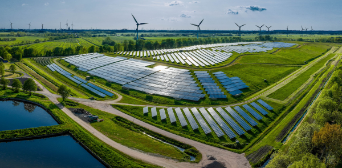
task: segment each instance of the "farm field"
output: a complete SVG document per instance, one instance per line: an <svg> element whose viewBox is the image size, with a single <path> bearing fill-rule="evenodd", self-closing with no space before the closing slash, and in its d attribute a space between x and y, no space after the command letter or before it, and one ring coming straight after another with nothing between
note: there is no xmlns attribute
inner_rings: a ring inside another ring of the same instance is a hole
<svg viewBox="0 0 342 168"><path fill-rule="evenodd" d="M38 36L25 36L23 37L0 37L1 38L16 38L16 40L14 41L0 41L0 46L4 46L9 45L9 46L13 45L17 45L21 44L21 42L31 41L29 42L33 43L36 39L39 39L41 41L45 39L46 39L46 37Z"/></svg>
<svg viewBox="0 0 342 168"><path fill-rule="evenodd" d="M69 47L75 48L78 46L83 46L88 48L89 47L93 45L93 44L90 43L81 38L74 38L70 39L67 39L52 41L41 43L34 44L26 46L24 46L30 48L34 48L39 52L45 51L47 50L51 50L55 48L56 47L68 48Z"/></svg>

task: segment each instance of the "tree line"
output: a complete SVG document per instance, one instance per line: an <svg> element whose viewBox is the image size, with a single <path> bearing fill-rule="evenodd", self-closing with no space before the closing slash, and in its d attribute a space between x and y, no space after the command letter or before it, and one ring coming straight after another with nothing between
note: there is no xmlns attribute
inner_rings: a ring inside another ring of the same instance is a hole
<svg viewBox="0 0 342 168"><path fill-rule="evenodd" d="M303 122L290 142L291 143L287 149L277 152L266 168L293 168L310 167L314 168L335 167L341 161L342 153L342 131L341 127L342 121L342 111L341 107L342 89L342 67L340 63L337 70L333 74L330 81L322 91L321 95L310 108L307 113L307 117Z"/></svg>

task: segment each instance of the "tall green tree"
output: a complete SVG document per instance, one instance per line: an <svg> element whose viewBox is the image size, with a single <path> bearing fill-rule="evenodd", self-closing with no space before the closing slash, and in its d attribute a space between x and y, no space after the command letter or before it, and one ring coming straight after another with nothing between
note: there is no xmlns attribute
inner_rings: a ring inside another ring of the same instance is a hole
<svg viewBox="0 0 342 168"><path fill-rule="evenodd" d="M13 64L11 64L9 68L9 69L12 73L13 75L17 69L17 67Z"/></svg>
<svg viewBox="0 0 342 168"><path fill-rule="evenodd" d="M69 97L71 92L70 89L69 89L64 85L60 85L57 91L58 94L62 96L63 100L63 101Z"/></svg>
<svg viewBox="0 0 342 168"><path fill-rule="evenodd" d="M0 66L0 74L3 78L5 71L5 66L3 65L4 66Z"/></svg>
<svg viewBox="0 0 342 168"><path fill-rule="evenodd" d="M0 83L2 86L3 90L7 89L7 85L11 82L9 80L4 78L5 77L1 77L0 82Z"/></svg>
<svg viewBox="0 0 342 168"><path fill-rule="evenodd" d="M17 92L20 92L18 91L22 88L22 84L19 79L14 79L11 85L13 89Z"/></svg>
<svg viewBox="0 0 342 168"><path fill-rule="evenodd" d="M37 86L33 79L30 78L25 81L23 86L23 90L30 93L30 97L32 95L32 91L36 91L37 90Z"/></svg>

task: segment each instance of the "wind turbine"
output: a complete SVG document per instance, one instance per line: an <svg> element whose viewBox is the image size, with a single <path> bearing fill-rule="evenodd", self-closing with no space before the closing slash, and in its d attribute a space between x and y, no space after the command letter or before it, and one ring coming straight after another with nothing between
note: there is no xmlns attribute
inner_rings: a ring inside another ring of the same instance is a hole
<svg viewBox="0 0 342 168"><path fill-rule="evenodd" d="M241 27L245 26L245 24L239 26L236 22L235 24L239 27L239 34L241 31Z"/></svg>
<svg viewBox="0 0 342 168"><path fill-rule="evenodd" d="M288 36L288 32L289 30L287 25L287 27L287 38Z"/></svg>
<svg viewBox="0 0 342 168"><path fill-rule="evenodd" d="M265 25L264 24L261 26L256 25L256 27L258 27L260 32L261 32L261 28Z"/></svg>
<svg viewBox="0 0 342 168"><path fill-rule="evenodd" d="M268 26L270 27L266 26L268 30L269 33L269 29L273 26Z"/></svg>
<svg viewBox="0 0 342 168"><path fill-rule="evenodd" d="M139 25L149 24L147 23L138 23L138 22L134 16L135 15L131 14L136 23L137 27L136 30L137 34L136 43L136 49L138 49L138 44L137 46L138 42L138 31Z"/></svg>
<svg viewBox="0 0 342 168"><path fill-rule="evenodd" d="M304 31L305 30L301 25L302 31Z"/></svg>
<svg viewBox="0 0 342 168"><path fill-rule="evenodd" d="M42 26L42 31L44 28L43 27L43 23Z"/></svg>
<svg viewBox="0 0 342 168"><path fill-rule="evenodd" d="M197 39L198 39L200 28L200 26L204 19L202 19L202 20L198 25L190 23L192 24L191 25L198 27L197 28Z"/></svg>
<svg viewBox="0 0 342 168"><path fill-rule="evenodd" d="M66 23L65 26L66 24L66 29L68 29L68 19Z"/></svg>
<svg viewBox="0 0 342 168"><path fill-rule="evenodd" d="M12 29L12 24L13 24L10 20L9 23L10 21L11 31Z"/></svg>
<svg viewBox="0 0 342 168"><path fill-rule="evenodd" d="M312 25L311 27L311 31L313 31Z"/></svg>
<svg viewBox="0 0 342 168"><path fill-rule="evenodd" d="M73 29L73 21L71 25L72 25L72 31Z"/></svg>
<svg viewBox="0 0 342 168"><path fill-rule="evenodd" d="M27 25L29 25L29 29L30 31L31 22Z"/></svg>

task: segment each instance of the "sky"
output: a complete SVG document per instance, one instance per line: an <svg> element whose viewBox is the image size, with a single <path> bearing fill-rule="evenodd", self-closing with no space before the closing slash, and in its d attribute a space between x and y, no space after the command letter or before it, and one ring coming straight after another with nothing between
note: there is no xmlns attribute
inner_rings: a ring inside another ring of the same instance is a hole
<svg viewBox="0 0 342 168"><path fill-rule="evenodd" d="M67 21L70 27L73 22L73 29L125 29L135 29L136 26L131 14L135 16L138 22L148 24L140 26L139 29L151 30L197 30L190 23L198 24L203 18L204 20L201 26L201 30L237 30L238 28L235 24L246 24L241 30L257 30L256 25L260 25L272 26L269 30L284 30L288 26L290 30L300 30L302 25L305 28L317 30L342 30L342 12L341 8L342 4L342 0L204 0L111 0L2 0L0 8L0 28L10 29L10 20L13 24L13 29L28 29L31 21L31 29L41 28L44 23L44 28L51 29L60 28L60 21L65 29ZM263 30L268 29L264 26Z"/></svg>

